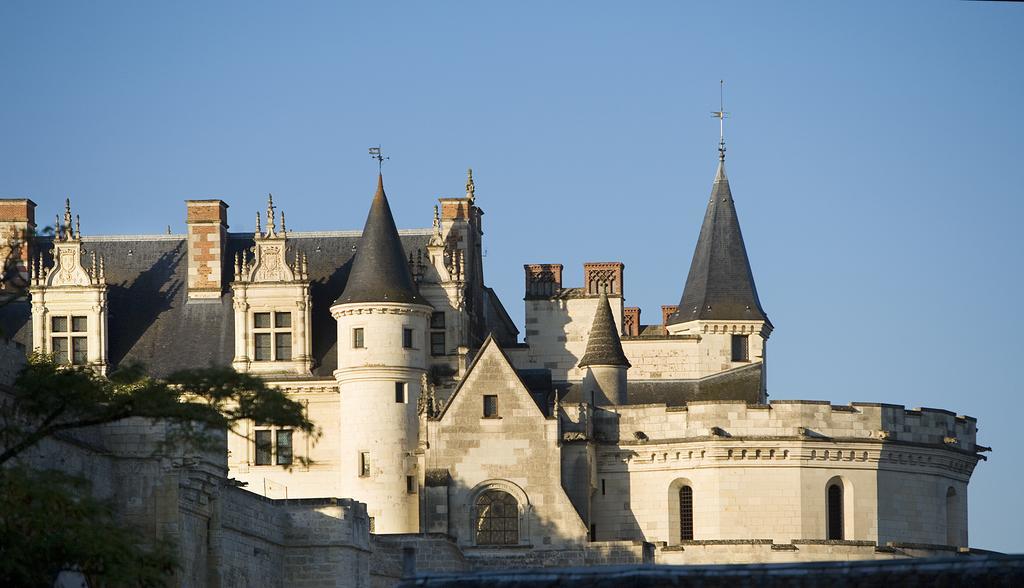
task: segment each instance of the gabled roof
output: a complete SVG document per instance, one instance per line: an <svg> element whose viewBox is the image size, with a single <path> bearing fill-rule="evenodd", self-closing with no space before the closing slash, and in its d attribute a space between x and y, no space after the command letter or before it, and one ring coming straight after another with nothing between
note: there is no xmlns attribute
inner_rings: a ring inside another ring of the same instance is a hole
<svg viewBox="0 0 1024 588"><path fill-rule="evenodd" d="M619 335L606 293L601 293L590 332L585 353L579 362L579 368L594 365L631 367L623 351Z"/></svg>
<svg viewBox="0 0 1024 588"><path fill-rule="evenodd" d="M408 263L383 186L382 175L378 176L378 184L361 237L359 241L346 287L334 304L369 302L383 302L428 304L419 294L412 277Z"/></svg>
<svg viewBox="0 0 1024 588"><path fill-rule="evenodd" d="M733 199L722 159L719 164L708 205L677 312L669 317L668 325L695 320L768 320L758 298Z"/></svg>

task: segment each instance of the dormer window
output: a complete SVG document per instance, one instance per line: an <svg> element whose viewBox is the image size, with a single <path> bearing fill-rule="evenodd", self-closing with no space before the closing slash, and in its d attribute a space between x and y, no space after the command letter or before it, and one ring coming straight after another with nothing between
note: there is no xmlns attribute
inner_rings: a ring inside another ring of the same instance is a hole
<svg viewBox="0 0 1024 588"><path fill-rule="evenodd" d="M292 324L290 312L256 312L253 316L254 350L253 357L255 361L290 361L292 357Z"/></svg>
<svg viewBox="0 0 1024 588"><path fill-rule="evenodd" d="M87 331L88 321L86 316L51 316L51 349L56 363L63 364L83 365L88 363L88 346Z"/></svg>

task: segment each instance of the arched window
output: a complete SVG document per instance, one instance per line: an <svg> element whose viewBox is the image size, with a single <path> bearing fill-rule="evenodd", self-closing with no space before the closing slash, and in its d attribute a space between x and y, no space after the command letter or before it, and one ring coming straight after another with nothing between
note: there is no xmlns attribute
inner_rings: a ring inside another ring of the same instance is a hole
<svg viewBox="0 0 1024 588"><path fill-rule="evenodd" d="M508 493L498 490L489 490L480 494L475 502L476 512L475 531L477 545L514 545L519 543L519 512L517 500Z"/></svg>
<svg viewBox="0 0 1024 588"><path fill-rule="evenodd" d="M693 540L693 492L691 486L685 485L679 489L680 537L681 541Z"/></svg>
<svg viewBox="0 0 1024 588"><path fill-rule="evenodd" d="M827 487L827 538L830 540L840 540L844 539L844 520L843 511L844 507L843 494L843 490L841 482L834 482Z"/></svg>

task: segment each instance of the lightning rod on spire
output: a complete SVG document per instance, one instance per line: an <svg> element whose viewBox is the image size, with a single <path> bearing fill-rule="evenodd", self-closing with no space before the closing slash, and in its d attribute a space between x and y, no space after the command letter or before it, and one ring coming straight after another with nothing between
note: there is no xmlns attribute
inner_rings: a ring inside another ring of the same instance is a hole
<svg viewBox="0 0 1024 588"><path fill-rule="evenodd" d="M720 119L720 132L719 155L720 161L724 161L726 149L724 139L724 119L728 116L728 112L724 111L724 80L720 80L720 109L711 113L713 117Z"/></svg>

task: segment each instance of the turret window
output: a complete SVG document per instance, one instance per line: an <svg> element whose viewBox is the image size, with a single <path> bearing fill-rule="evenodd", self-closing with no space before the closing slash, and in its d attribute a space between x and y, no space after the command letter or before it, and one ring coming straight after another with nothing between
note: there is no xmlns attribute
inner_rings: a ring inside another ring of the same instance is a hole
<svg viewBox="0 0 1024 588"><path fill-rule="evenodd" d="M840 483L836 482L829 485L827 491L827 538L830 540L844 540L844 529L843 510L844 506L843 495L843 489Z"/></svg>
<svg viewBox="0 0 1024 588"><path fill-rule="evenodd" d="M737 362L744 362L749 361L749 335L732 335L731 339L732 347L732 361Z"/></svg>
<svg viewBox="0 0 1024 588"><path fill-rule="evenodd" d="M408 392L407 394L408 387L407 383L403 382L395 382L395 403L407 403L408 399Z"/></svg>
<svg viewBox="0 0 1024 588"><path fill-rule="evenodd" d="M365 347L364 342L364 329L360 327L352 329L352 344L353 348L361 349Z"/></svg>
<svg viewBox="0 0 1024 588"><path fill-rule="evenodd" d="M291 361L292 355L291 312L257 312L253 314L254 348L253 360L258 361Z"/></svg>
<svg viewBox="0 0 1024 588"><path fill-rule="evenodd" d="M87 316L52 316L51 321L51 349L56 363L64 364L85 365L88 360L87 328L88 324Z"/></svg>
<svg viewBox="0 0 1024 588"><path fill-rule="evenodd" d="M687 485L681 487L679 491L680 513L680 540L684 541L693 540L694 536L693 532L694 528L693 521L693 494L692 487Z"/></svg>
<svg viewBox="0 0 1024 588"><path fill-rule="evenodd" d="M403 328L403 348L408 349L413 349L413 330L409 328Z"/></svg>
<svg viewBox="0 0 1024 588"><path fill-rule="evenodd" d="M370 457L368 452L359 452L359 461L358 465L359 469L359 477L370 477Z"/></svg>
<svg viewBox="0 0 1024 588"><path fill-rule="evenodd" d="M432 313L430 321L430 352L432 356L441 356L447 354L446 344L445 313L442 311Z"/></svg>

